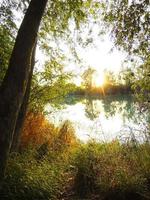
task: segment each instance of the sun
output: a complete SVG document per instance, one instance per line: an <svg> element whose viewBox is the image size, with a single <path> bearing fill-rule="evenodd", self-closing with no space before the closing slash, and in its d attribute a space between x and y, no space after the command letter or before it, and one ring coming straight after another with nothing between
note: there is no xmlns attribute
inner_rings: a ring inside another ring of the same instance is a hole
<svg viewBox="0 0 150 200"><path fill-rule="evenodd" d="M103 86L105 82L105 78L103 73L95 73L93 77L93 85L97 87L99 87Z"/></svg>

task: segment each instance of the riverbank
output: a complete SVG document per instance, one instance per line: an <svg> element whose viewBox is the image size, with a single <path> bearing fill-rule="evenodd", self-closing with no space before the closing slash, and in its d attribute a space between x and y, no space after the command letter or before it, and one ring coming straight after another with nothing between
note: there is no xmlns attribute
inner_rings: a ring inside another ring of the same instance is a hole
<svg viewBox="0 0 150 200"><path fill-rule="evenodd" d="M56 127L48 123L45 119L40 116L38 120L39 121L34 128L34 137L27 133L26 130L30 123L35 118L30 116L23 134L22 141L22 147L19 153L12 153L9 160L5 178L0 188L0 198L4 200L64 200L91 199L108 200L146 200L150 198L149 188L150 186L150 144L146 141L141 144L136 141L126 141L122 144L117 140L107 143L99 143L95 141L89 141L88 143L84 144L78 140L75 136L74 130L72 126L68 121L60 127Z"/></svg>

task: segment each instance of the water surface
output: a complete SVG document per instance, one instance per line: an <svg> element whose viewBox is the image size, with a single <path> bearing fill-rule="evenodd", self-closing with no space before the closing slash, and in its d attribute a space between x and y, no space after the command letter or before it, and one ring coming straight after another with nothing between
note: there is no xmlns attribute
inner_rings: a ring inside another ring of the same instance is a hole
<svg viewBox="0 0 150 200"><path fill-rule="evenodd" d="M110 141L116 139L123 140L134 139L135 137L139 140L143 140L146 136L141 133L146 130L146 124L149 119L148 113L139 113L138 105L131 96L108 96L101 99L96 97L86 98L81 97L77 96L71 96L71 95L67 97L62 109L55 109L48 105L47 109L50 113L48 116L49 120L57 125L61 125L64 121L68 120L71 121L76 132L76 136L81 140L86 142L90 139L95 139L99 141Z"/></svg>

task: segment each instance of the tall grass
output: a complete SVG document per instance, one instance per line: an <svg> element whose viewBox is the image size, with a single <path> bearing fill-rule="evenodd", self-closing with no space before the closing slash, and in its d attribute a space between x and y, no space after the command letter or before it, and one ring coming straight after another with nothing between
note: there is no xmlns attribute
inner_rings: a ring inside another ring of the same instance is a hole
<svg viewBox="0 0 150 200"><path fill-rule="evenodd" d="M31 113L26 120L24 127L21 143L21 153L12 153L9 160L5 179L0 186L0 199L5 200L66 200L84 199L115 200L145 200L150 199L150 194L149 190L150 186L150 146L149 142L141 144L131 142L125 143L121 143L117 140L109 143L98 143L94 141L91 141L86 144L83 144L76 139L74 130L70 122L66 121L61 127L55 127L51 124L41 115L36 115L35 118Z"/></svg>
<svg viewBox="0 0 150 200"><path fill-rule="evenodd" d="M28 113L27 117L24 124L21 140L20 147L20 153L12 153L9 160L5 178L3 182L0 186L0 199L7 200L45 200L52 199L57 200L61 196L65 189L68 180L69 172L68 172L70 156L72 154L73 150L77 144L76 139L74 134L74 130L70 122L66 121L61 127L56 127L48 122L42 114L36 114Z"/></svg>
<svg viewBox="0 0 150 200"><path fill-rule="evenodd" d="M75 187L78 194L82 197L88 197L91 193L97 194L105 199L118 199L122 200L137 199L147 199L150 197L149 191L150 163L150 148L149 144L141 144L135 147L131 142L130 145L125 144L121 144L117 141L113 141L115 142L100 144L101 143L91 142L81 146L78 150L76 154L75 161L75 165L77 169L75 180Z"/></svg>
<svg viewBox="0 0 150 200"><path fill-rule="evenodd" d="M15 200L42 200L52 199L57 200L62 192L63 192L66 182L66 168L67 162L65 159L65 163L57 160L57 162L54 160L50 162L50 160L45 158L42 162L37 161L34 156L35 153L32 151L28 150L28 151L18 155L14 155L10 158L7 170L7 174L4 181L0 191L0 198L2 199Z"/></svg>

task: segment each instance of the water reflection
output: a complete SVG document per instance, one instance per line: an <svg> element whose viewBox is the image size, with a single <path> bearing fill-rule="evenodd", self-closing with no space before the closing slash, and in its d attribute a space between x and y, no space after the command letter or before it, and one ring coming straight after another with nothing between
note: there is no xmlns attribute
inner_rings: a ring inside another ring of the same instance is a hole
<svg viewBox="0 0 150 200"><path fill-rule="evenodd" d="M49 114L49 119L58 125L66 120L70 120L74 125L76 132L78 138L84 141L86 141L92 138L97 140L104 141L109 141L117 138L126 139L133 137L137 137L141 140L144 136L140 133L146 128L143 124L147 124L149 116L148 112L143 115L139 115L138 106L131 96L121 96L105 97L102 99L98 99L97 97L93 98L82 98L75 96L71 96L66 99L66 104L64 104L65 108L58 110L54 110L48 105L47 109L52 111L50 115Z"/></svg>
<svg viewBox="0 0 150 200"><path fill-rule="evenodd" d="M101 111L101 106L97 104L101 102L99 101L94 101L91 99L87 99L84 101L85 107L85 113L86 117L90 119L91 120L93 120L99 116Z"/></svg>

